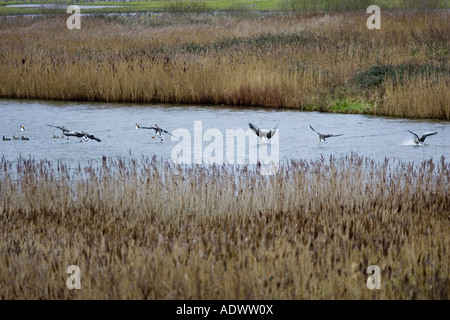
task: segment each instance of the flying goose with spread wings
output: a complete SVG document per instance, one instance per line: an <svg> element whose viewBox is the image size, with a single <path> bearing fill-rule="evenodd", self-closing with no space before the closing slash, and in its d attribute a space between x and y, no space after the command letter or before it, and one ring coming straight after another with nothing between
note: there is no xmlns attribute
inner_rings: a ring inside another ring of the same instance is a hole
<svg viewBox="0 0 450 320"><path fill-rule="evenodd" d="M98 138L93 135L83 131L81 132L75 131L71 131L67 129L63 126L58 126L46 124L48 126L57 128L61 130L64 135L68 137L72 136L80 138L83 138L83 141L89 141L90 139L95 140L99 142L101 142L101 139Z"/></svg>
<svg viewBox="0 0 450 320"><path fill-rule="evenodd" d="M144 126L140 126L137 122L136 124L136 129L153 129L157 135L161 140L164 138L164 133L166 133L170 135L170 136L174 136L168 131L163 129L156 124L155 125L155 126L150 127ZM154 138L154 136L151 137Z"/></svg>
<svg viewBox="0 0 450 320"><path fill-rule="evenodd" d="M71 130L67 129L63 126L58 126L46 124L48 126L57 128L61 130L64 135L68 137L73 136L78 137L80 138L84 136L81 132L73 131L69 131Z"/></svg>
<svg viewBox="0 0 450 320"><path fill-rule="evenodd" d="M275 135L276 131L278 125L273 128L272 128L267 131L263 130L249 122L248 124L251 130L255 132L255 133L260 139L260 141L264 138L268 140L272 138Z"/></svg>
<svg viewBox="0 0 450 320"><path fill-rule="evenodd" d="M408 132L414 135L414 143L417 145L423 145L426 138L429 136L437 134L437 132L428 132L424 133L419 139L419 136L413 132L409 130L408 131Z"/></svg>
<svg viewBox="0 0 450 320"><path fill-rule="evenodd" d="M323 134L318 132L310 125L311 130L318 134L319 138L319 141L323 143L327 142L326 141L326 138L341 136L344 134Z"/></svg>

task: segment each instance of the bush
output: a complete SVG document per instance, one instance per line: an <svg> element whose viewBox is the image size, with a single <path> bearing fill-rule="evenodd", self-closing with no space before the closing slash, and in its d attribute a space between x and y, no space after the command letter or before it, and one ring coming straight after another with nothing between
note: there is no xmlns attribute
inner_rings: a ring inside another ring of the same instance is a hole
<svg viewBox="0 0 450 320"><path fill-rule="evenodd" d="M208 6L205 1L201 0L168 0L164 2L164 7L166 11L174 13L196 12L198 15L199 13L211 11L210 10Z"/></svg>
<svg viewBox="0 0 450 320"><path fill-rule="evenodd" d="M372 4L373 1L369 0L345 0L341 1L337 0L323 0L319 1L313 0L281 0L280 5L282 9L287 10L306 12L327 11L325 12L331 11L352 10L365 9Z"/></svg>
<svg viewBox="0 0 450 320"><path fill-rule="evenodd" d="M450 68L446 65L438 66L434 66L430 64L423 64L406 63L398 65L377 65L358 73L352 80L352 83L361 89L370 89L382 85L388 78L395 84L404 84L408 78L420 76L429 77L434 74L445 74L450 72Z"/></svg>

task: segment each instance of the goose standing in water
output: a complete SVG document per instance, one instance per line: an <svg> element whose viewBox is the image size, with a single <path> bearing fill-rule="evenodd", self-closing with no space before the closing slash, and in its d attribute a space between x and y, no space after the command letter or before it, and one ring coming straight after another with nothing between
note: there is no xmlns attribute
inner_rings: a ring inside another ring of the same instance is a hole
<svg viewBox="0 0 450 320"><path fill-rule="evenodd" d="M10 138L6 138L4 135L2 140L5 141L10 141L11 139Z"/></svg>
<svg viewBox="0 0 450 320"><path fill-rule="evenodd" d="M21 140L29 140L29 138L23 136L22 135Z"/></svg>
<svg viewBox="0 0 450 320"><path fill-rule="evenodd" d="M276 131L278 125L273 128L267 131L265 131L256 126L251 123L248 123L251 130L255 132L255 134L259 137L260 143L262 140L262 138L264 138L268 141L270 139L275 135Z"/></svg>
<svg viewBox="0 0 450 320"><path fill-rule="evenodd" d="M14 136L13 135L13 140L19 140L19 138Z"/></svg>
<svg viewBox="0 0 450 320"><path fill-rule="evenodd" d="M424 145L424 140L425 142L426 137L437 134L437 132L428 132L424 133L419 139L419 136L413 132L409 130L408 131L408 132L414 135L414 143L417 145Z"/></svg>
<svg viewBox="0 0 450 320"><path fill-rule="evenodd" d="M152 127L140 126L137 122L136 124L136 129L151 129L155 130L155 132L158 137L162 141L164 137L164 133L166 133L172 136L174 136L169 132L161 128L160 128L156 123L154 127ZM154 139L154 136L152 136L152 139Z"/></svg>
<svg viewBox="0 0 450 320"><path fill-rule="evenodd" d="M311 130L318 134L320 143L327 143L326 138L333 137L341 136L344 134L323 134L318 132L310 125Z"/></svg>

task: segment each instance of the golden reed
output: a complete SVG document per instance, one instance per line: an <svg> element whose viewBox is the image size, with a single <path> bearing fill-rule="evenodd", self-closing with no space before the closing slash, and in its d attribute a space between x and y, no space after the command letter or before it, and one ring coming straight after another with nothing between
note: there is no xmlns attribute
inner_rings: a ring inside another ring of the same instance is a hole
<svg viewBox="0 0 450 320"><path fill-rule="evenodd" d="M24 99L47 99L142 103L224 104L325 111L335 110L336 104L347 103L351 106L345 112L358 112L414 118L450 119L448 47L450 22L445 12L403 11L383 11L381 30L370 30L365 26L368 15L362 12L326 14L269 15L265 17L249 15L245 17L228 15L218 16L176 15L126 17L122 18L82 17L82 30L69 30L66 26L67 15L41 18L0 18L0 97ZM417 66L404 74L397 71L405 64ZM375 73L379 65L385 73Z"/></svg>
<svg viewBox="0 0 450 320"><path fill-rule="evenodd" d="M450 236L448 231L450 226L450 164L443 159L413 165L388 161L377 162L352 154L347 156L313 161L295 160L281 166L279 172L273 176L258 175L258 167L245 167L232 171L226 166L178 166L151 158L125 161L105 159L103 165L80 167L69 170L65 164L23 159L13 162L2 159L0 163L0 299L445 299L450 299ZM368 265L378 265L381 270L381 290L369 290L366 286ZM81 273L81 290L69 290L66 286L68 265L79 265Z"/></svg>

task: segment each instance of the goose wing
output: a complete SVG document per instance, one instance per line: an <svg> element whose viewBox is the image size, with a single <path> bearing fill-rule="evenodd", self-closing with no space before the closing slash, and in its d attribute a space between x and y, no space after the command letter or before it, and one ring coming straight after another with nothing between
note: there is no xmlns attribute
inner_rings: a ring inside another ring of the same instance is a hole
<svg viewBox="0 0 450 320"><path fill-rule="evenodd" d="M408 132L414 135L417 139L418 140L420 140L418 135L413 132L409 130L408 131Z"/></svg>
<svg viewBox="0 0 450 320"><path fill-rule="evenodd" d="M157 130L159 129L155 127L140 126L138 127L141 129L152 129L156 131Z"/></svg>
<svg viewBox="0 0 450 320"><path fill-rule="evenodd" d="M437 132L427 132L425 133L421 136L420 141L424 142L423 141L427 138L426 137L437 134Z"/></svg>
<svg viewBox="0 0 450 320"><path fill-rule="evenodd" d="M323 134L318 132L310 125L311 130L312 130L317 133L317 134L323 138L327 138L332 137L342 136L344 134Z"/></svg>
<svg viewBox="0 0 450 320"><path fill-rule="evenodd" d="M63 126L58 126L46 124L48 126L57 128L62 130L62 131L64 135L70 137L68 136L73 136L81 138L81 137L85 136L85 134L84 132L70 131Z"/></svg>
<svg viewBox="0 0 450 320"><path fill-rule="evenodd" d="M277 126L276 125L273 129L272 127L267 134L267 138L269 139L273 137L275 135L277 127L278 127L278 123Z"/></svg>
<svg viewBox="0 0 450 320"><path fill-rule="evenodd" d="M76 131L71 131L65 130L67 131L63 131L63 133L65 136L69 136L82 137L84 136L84 134Z"/></svg>
<svg viewBox="0 0 450 320"><path fill-rule="evenodd" d="M322 135L318 132L310 125L311 130L318 134L318 135Z"/></svg>
<svg viewBox="0 0 450 320"><path fill-rule="evenodd" d="M95 140L99 142L101 142L101 139L98 138L91 134L85 133L84 136L90 139Z"/></svg>
<svg viewBox="0 0 450 320"><path fill-rule="evenodd" d="M168 135L173 136L171 133L166 130L162 129L159 129L165 133L170 134Z"/></svg>
<svg viewBox="0 0 450 320"><path fill-rule="evenodd" d="M63 126L61 127L62 126L58 126L47 124L45 125L48 126L60 129L64 132L66 131L70 131L67 129Z"/></svg>
<svg viewBox="0 0 450 320"><path fill-rule="evenodd" d="M260 129L256 126L249 122L250 123L248 123L251 130L254 131L257 136L260 136Z"/></svg>
<svg viewBox="0 0 450 320"><path fill-rule="evenodd" d="M341 136L344 134L324 134L323 137L325 138L334 137Z"/></svg>

